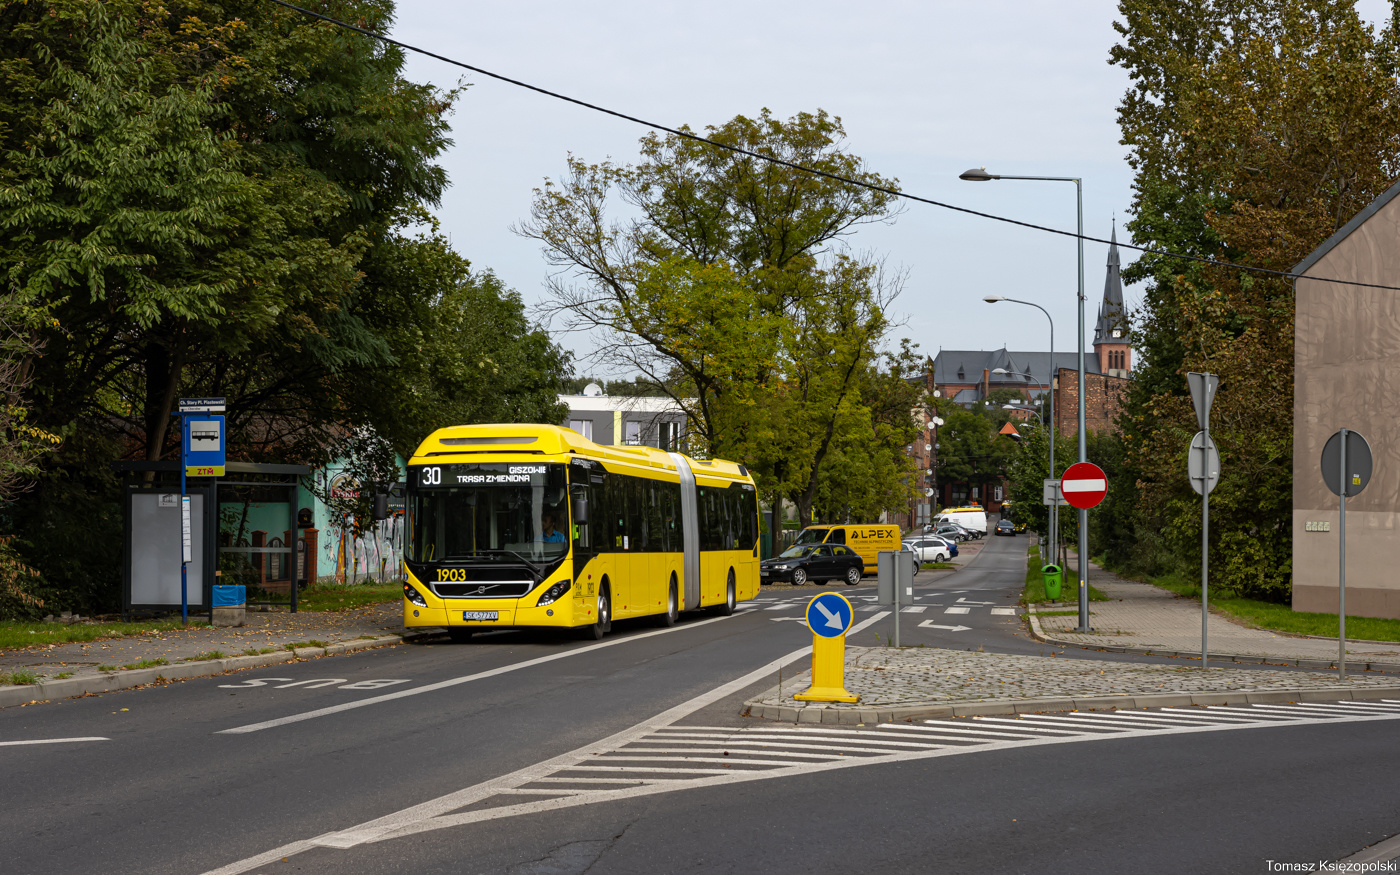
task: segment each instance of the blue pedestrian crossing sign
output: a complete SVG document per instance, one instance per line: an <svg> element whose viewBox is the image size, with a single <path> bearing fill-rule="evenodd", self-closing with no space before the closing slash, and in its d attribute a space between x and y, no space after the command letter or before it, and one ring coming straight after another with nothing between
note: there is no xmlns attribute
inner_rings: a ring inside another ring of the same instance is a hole
<svg viewBox="0 0 1400 875"><path fill-rule="evenodd" d="M809 627L814 634L823 637L832 638L844 635L851 625L853 616L853 608L846 598L836 593L823 593L813 598L809 605L806 616Z"/></svg>

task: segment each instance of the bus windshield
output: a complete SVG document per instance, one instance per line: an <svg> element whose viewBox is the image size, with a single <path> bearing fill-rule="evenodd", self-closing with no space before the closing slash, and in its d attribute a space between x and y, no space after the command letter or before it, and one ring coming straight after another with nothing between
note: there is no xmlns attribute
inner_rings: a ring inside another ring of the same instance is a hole
<svg viewBox="0 0 1400 875"><path fill-rule="evenodd" d="M426 466L411 468L405 560L419 563L469 559L477 561L520 561L532 565L552 562L563 557L569 550L567 494L564 466L557 464L492 464Z"/></svg>

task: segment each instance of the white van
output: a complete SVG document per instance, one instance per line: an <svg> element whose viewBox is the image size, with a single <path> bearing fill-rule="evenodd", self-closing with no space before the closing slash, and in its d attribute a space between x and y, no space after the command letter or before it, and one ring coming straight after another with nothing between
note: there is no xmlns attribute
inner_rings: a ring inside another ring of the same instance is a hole
<svg viewBox="0 0 1400 875"><path fill-rule="evenodd" d="M985 509L976 506L946 509L938 514L934 522L934 528L949 523L956 524L972 532L979 538L987 536L987 521Z"/></svg>

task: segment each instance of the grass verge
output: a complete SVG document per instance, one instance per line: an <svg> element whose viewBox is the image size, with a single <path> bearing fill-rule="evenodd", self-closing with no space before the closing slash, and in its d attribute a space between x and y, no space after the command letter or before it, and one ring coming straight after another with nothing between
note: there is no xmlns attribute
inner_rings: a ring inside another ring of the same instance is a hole
<svg viewBox="0 0 1400 875"><path fill-rule="evenodd" d="M156 635L185 628L177 619L141 622L115 622L87 624L0 622L0 650L76 642L81 643L107 638L116 638L140 635ZM190 628L207 627L208 623L191 623Z"/></svg>
<svg viewBox="0 0 1400 875"><path fill-rule="evenodd" d="M0 685L33 685L38 683L39 679L38 675L30 671L19 669L6 674L0 673Z"/></svg>
<svg viewBox="0 0 1400 875"><path fill-rule="evenodd" d="M1246 598L1230 597L1218 597L1212 594L1209 600L1210 607L1218 612L1229 615L1254 628L1287 633L1335 638L1338 633L1338 614L1329 613L1294 612L1289 605ZM1347 616L1346 629L1348 639L1394 642L1400 642L1400 620ZM1199 581L1189 582L1178 573L1169 576L1148 580L1154 585L1199 601L1201 592Z"/></svg>
<svg viewBox="0 0 1400 875"><path fill-rule="evenodd" d="M339 611L367 605L401 601L403 595L402 583L380 584L353 584L317 583L298 592L298 611Z"/></svg>
<svg viewBox="0 0 1400 875"><path fill-rule="evenodd" d="M1031 546L1028 551L1027 568L1024 587L1021 599L1021 604L1034 604L1052 601L1045 592L1038 546ZM1061 600L1074 600L1078 585L1078 575L1072 568L1065 568L1062 572ZM1088 591L1090 601L1108 601L1107 597L1090 583Z"/></svg>

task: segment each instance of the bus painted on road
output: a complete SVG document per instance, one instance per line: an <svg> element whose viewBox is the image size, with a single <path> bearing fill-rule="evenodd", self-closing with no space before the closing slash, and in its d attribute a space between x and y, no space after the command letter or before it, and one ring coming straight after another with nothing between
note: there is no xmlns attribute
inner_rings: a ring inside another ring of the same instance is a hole
<svg viewBox="0 0 1400 875"><path fill-rule="evenodd" d="M645 446L600 446L571 430L551 425L471 425L439 429L426 439L408 462L406 507L404 613L405 627L445 627L458 640L487 629L534 627L578 628L595 639L607 634L614 619L653 616L663 625L672 625L682 611L711 607L730 615L738 602L754 597L759 590L758 511L755 486L744 466L721 460L699 460Z"/></svg>

